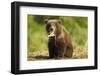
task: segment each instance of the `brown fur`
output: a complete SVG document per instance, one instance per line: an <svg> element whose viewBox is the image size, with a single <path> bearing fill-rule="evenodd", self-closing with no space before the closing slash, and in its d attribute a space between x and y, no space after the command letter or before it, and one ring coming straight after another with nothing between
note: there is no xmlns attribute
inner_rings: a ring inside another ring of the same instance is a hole
<svg viewBox="0 0 100 76"><path fill-rule="evenodd" d="M46 25L46 29L49 36L51 34L52 30L50 32L50 28L53 26L53 30L54 30L53 33L54 31L54 36L49 37L48 43L49 53L50 58L59 58L60 56L60 58L64 57L68 57L71 58L73 54L73 47L70 34L67 32L59 20L45 20ZM54 29L55 28L55 31Z"/></svg>

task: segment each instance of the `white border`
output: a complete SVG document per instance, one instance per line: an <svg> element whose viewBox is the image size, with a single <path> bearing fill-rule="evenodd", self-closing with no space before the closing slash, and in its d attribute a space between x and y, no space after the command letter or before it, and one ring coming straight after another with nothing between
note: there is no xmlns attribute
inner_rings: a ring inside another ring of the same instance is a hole
<svg viewBox="0 0 100 76"><path fill-rule="evenodd" d="M20 70L38 69L51 68L69 67L73 67L86 66L93 66L94 64L94 11L90 10L92 11L88 10L68 9L52 8L35 7L29 7L21 6L20 9ZM60 60L52 60L36 61L27 61L27 16L28 14L37 15L52 15L56 16L54 15L61 16L87 16L88 18L88 59L76 59Z"/></svg>

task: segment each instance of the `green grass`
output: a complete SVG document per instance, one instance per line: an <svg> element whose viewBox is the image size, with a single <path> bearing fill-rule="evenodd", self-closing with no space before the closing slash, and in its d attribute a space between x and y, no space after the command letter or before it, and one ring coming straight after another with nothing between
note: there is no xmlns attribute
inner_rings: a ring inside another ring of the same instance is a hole
<svg viewBox="0 0 100 76"><path fill-rule="evenodd" d="M74 59L87 58L88 56L88 42L87 44L88 40L88 18L86 17L82 17L66 16L41 16L35 15L37 16L29 15L28 16L28 58L29 62L31 60L41 60L48 59L48 46L47 48L48 44L48 40L47 35L45 28L44 19L48 18L49 19L61 19L62 21L62 23L66 29L67 30L69 31L72 37L72 39L74 47L74 53L72 58Z"/></svg>

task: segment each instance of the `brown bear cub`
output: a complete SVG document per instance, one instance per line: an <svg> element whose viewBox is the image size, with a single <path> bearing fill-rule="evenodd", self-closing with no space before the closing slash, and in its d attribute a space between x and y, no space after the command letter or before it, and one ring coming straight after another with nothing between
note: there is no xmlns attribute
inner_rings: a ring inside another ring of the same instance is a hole
<svg viewBox="0 0 100 76"><path fill-rule="evenodd" d="M67 31L65 29L62 24L60 20L55 19L51 19L51 20L46 19L45 22L46 26L46 30L48 34L48 42L49 56L51 58L61 58L66 57L71 58L73 54L73 47L71 39L71 37Z"/></svg>

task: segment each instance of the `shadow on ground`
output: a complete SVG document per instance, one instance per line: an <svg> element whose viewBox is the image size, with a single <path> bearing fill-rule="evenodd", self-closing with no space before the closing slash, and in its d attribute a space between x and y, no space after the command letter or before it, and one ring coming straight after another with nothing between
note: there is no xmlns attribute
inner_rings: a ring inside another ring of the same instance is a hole
<svg viewBox="0 0 100 76"><path fill-rule="evenodd" d="M43 56L39 55L41 56L36 56L33 58L40 59L50 59L49 56Z"/></svg>

